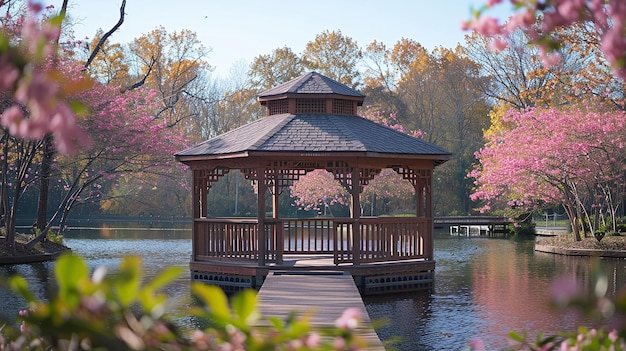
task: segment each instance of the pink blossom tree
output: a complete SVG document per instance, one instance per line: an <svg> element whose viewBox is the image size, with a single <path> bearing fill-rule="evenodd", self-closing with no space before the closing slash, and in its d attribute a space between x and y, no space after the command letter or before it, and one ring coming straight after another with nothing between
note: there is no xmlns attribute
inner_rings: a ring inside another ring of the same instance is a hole
<svg viewBox="0 0 626 351"><path fill-rule="evenodd" d="M501 50L507 46L506 38L520 28L527 32L531 39L532 43L539 45L541 59L546 66L550 66L560 61L559 50L562 44L558 39L554 39L553 34L561 28L580 23L587 24L594 27L601 37L600 47L615 74L626 80L626 2L619 0L559 0L529 1L509 0L515 11L506 23L500 23L498 19L484 14L490 9L505 2L501 0L488 0L484 6L474 11L473 19L462 24L465 29L475 30L482 34L493 38L492 47L497 50Z"/></svg>
<svg viewBox="0 0 626 351"><path fill-rule="evenodd" d="M71 55L60 55L57 46L62 15L40 23L35 20L42 9L38 6L30 4L31 15L13 18L8 15L0 35L0 92L2 96L1 123L3 130L0 142L3 152L2 162L1 207L8 242L14 243L16 212L21 195L39 178L55 178L63 189L64 195L51 219L41 233L26 246L31 246L43 238L56 218L61 217L62 225L67 215L77 204L102 200L103 187L114 185L115 178L130 174L164 174L172 171L170 154L182 148L185 142L181 132L155 116L159 108L159 98L154 91L140 88L128 89L112 85L105 85L95 81L85 72L83 64L74 60ZM49 135L53 137L53 149L59 152L49 171L43 172L43 150Z"/></svg>
<svg viewBox="0 0 626 351"><path fill-rule="evenodd" d="M500 208L508 208L509 212L517 210L529 211L542 206L562 205L566 211L577 241L581 239L579 229L584 219L592 226L592 221L589 214L592 207L605 208L614 216L619 202L615 201L623 190L626 155L626 115L612 110L600 111L596 108L587 106L572 106L561 108L531 108L524 111L509 110L503 120L509 127L487 136L487 143L476 155L480 162L468 176L476 178L476 187L471 199L485 201L482 211Z"/></svg>
<svg viewBox="0 0 626 351"><path fill-rule="evenodd" d="M364 208L363 211L367 212L366 208L369 207L369 214L373 216L376 212L375 210L377 203L382 203L383 212L386 203L396 200L404 199L413 197L414 189L412 185L392 169L384 169L378 174L364 188L362 195L362 199Z"/></svg>
<svg viewBox="0 0 626 351"><path fill-rule="evenodd" d="M331 206L337 204L347 206L349 203L349 195L346 189L340 184L338 180L335 180L333 174L325 170L313 170L302 177L290 187L291 196L295 199L295 205L305 211L316 210L318 213L323 211L325 215L328 211L332 217Z"/></svg>

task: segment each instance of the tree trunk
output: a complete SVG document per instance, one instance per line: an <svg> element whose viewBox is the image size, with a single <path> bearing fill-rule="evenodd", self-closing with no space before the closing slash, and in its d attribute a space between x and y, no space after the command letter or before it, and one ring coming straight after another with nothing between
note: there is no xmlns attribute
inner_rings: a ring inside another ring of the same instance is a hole
<svg viewBox="0 0 626 351"><path fill-rule="evenodd" d="M43 148L43 156L40 174L40 186L37 211L36 227L39 231L43 231L46 227L47 223L47 213L49 189L49 180L51 171L52 161L54 153L54 149L52 143L52 138L50 134L45 136Z"/></svg>
<svg viewBox="0 0 626 351"><path fill-rule="evenodd" d="M8 163L8 159L6 155L8 154L8 131L5 130L2 140L3 146L3 156L1 160L2 164L2 177L0 183L0 225L5 228L5 233L7 232L6 230L8 211L9 208L8 203L8 186L7 181ZM6 241L6 235L5 238Z"/></svg>
<svg viewBox="0 0 626 351"><path fill-rule="evenodd" d="M580 235L580 233L578 223L578 219L576 213L576 209L571 206L571 203L563 203L563 206L570 222L571 228L572 226L572 231L574 235L575 241L581 241L582 239Z"/></svg>

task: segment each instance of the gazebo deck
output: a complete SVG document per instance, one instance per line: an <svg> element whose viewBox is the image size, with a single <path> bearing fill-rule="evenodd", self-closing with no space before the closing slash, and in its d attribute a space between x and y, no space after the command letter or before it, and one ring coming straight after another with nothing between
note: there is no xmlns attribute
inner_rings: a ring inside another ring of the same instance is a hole
<svg viewBox="0 0 626 351"><path fill-rule="evenodd" d="M260 288L266 276L271 272L307 272L311 274L327 272L349 272L354 278L357 286L363 294L372 294L427 289L432 287L435 264L428 254L430 241L422 237L430 232L427 227L428 219L412 218L387 218L365 217L359 221L361 235L356 242L351 230L354 220L346 218L334 219L274 219L271 224L266 223L267 256L260 261L257 246L259 240L256 219L226 219L222 218L210 219L202 218L195 221L193 257L190 264L192 279L221 286L228 291L236 291L245 288Z"/></svg>
<svg viewBox="0 0 626 351"><path fill-rule="evenodd" d="M347 272L352 275L361 293L365 295L380 294L390 292L412 291L432 288L435 265L435 261L418 259L402 261L369 263L356 266L352 265L334 265L332 256L326 255L286 255L283 264L272 264L265 266L260 266L250 261L228 261L220 260L196 262L190 262L193 280L221 286L226 291L233 292L248 288L260 288L266 276L272 272L295 272L311 274L322 274L330 272Z"/></svg>

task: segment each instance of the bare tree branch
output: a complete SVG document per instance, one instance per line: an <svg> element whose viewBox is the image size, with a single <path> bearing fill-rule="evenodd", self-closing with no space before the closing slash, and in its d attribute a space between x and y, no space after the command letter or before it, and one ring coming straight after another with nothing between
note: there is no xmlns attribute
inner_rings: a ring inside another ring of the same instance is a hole
<svg viewBox="0 0 626 351"><path fill-rule="evenodd" d="M148 65L148 69L145 75L137 82L122 90L122 92L125 92L133 90L138 88L143 85L148 77L151 73L153 66L157 63L157 59L153 56L152 55L150 64Z"/></svg>
<svg viewBox="0 0 626 351"><path fill-rule="evenodd" d="M180 97L180 94L184 92L185 87L197 78L197 75L194 75L194 76L185 82L179 87L175 93L171 95L168 99L169 100L164 107L159 110L156 115L157 119L164 112L168 110L173 108L175 104L179 101Z"/></svg>
<svg viewBox="0 0 626 351"><path fill-rule="evenodd" d="M88 69L91 64L100 50L102 46L111 35L122 25L124 21L125 11L126 0L123 0L120 9L120 18L116 25L110 30L102 36L98 43L94 48L90 56L84 66L84 69Z"/></svg>

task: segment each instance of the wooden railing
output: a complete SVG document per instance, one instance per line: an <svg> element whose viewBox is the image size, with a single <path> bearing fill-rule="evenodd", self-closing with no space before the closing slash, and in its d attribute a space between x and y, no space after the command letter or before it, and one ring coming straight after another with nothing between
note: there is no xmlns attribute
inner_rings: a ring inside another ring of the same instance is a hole
<svg viewBox="0 0 626 351"><path fill-rule="evenodd" d="M359 219L360 239L357 244L354 239L353 232L353 226L354 220L350 219L340 220L335 220L338 248L335 254L335 264L344 263L360 263L377 262L412 259L424 259L428 258L432 241L428 219L422 218L400 217L388 217L382 218L364 217ZM358 244L357 251L353 248Z"/></svg>
<svg viewBox="0 0 626 351"><path fill-rule="evenodd" d="M333 221L328 219L283 219L284 237L284 254L303 254L324 253L328 254L333 253L334 247L334 230Z"/></svg>
<svg viewBox="0 0 626 351"><path fill-rule="evenodd" d="M333 254L335 264L346 263L360 263L427 258L432 247L429 219L405 217L364 217L359 219L360 239L356 244L353 232L354 220L347 218L321 219L268 219L264 221L265 248L267 253L262 261L282 263L283 254ZM259 235L257 218L201 218L194 220L193 257L195 261L222 259L259 260Z"/></svg>
<svg viewBox="0 0 626 351"><path fill-rule="evenodd" d="M259 253L258 220L250 218L199 218L194 221L193 248L193 259L197 261L221 259L259 260ZM266 221L265 226L267 255L265 257L266 261L282 262L282 247L277 240L281 234L276 222Z"/></svg>

